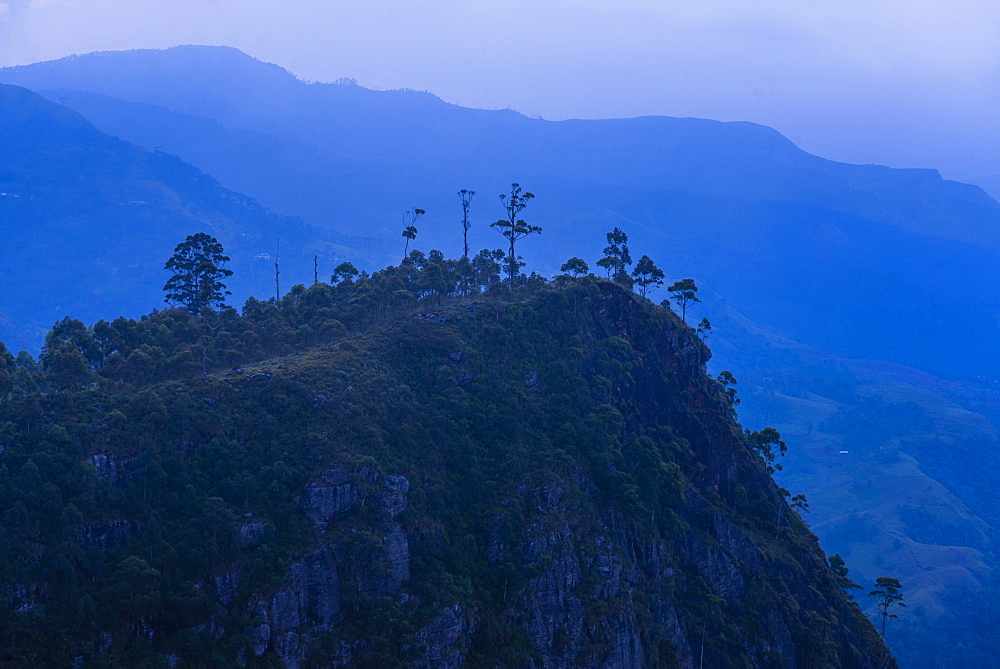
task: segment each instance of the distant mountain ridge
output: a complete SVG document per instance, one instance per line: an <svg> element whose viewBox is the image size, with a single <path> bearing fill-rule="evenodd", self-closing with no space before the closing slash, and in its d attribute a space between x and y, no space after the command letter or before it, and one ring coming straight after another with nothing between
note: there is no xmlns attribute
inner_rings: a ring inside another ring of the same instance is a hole
<svg viewBox="0 0 1000 669"><path fill-rule="evenodd" d="M169 49L98 53L0 70L0 80L38 90L88 91L127 101L158 105L176 112L218 120L224 127L265 133L291 141L305 140L324 150L358 157L361 150L371 159L397 160L409 150L414 163L437 167L436 161L458 155L465 158L488 156L503 163L504 171L598 180L613 185L664 188L750 199L771 199L814 202L918 231L998 247L1000 226L982 224L979 229L942 225L949 211L928 212L916 201L906 217L877 209L902 205L897 196L916 185L947 197L952 216L968 213L953 210L960 206L996 222L1000 222L1000 206L976 186L943 181L937 171L836 163L805 153L774 129L748 122L721 122L702 119L653 116L626 119L546 121L526 117L515 112L469 109L449 104L429 93L409 90L375 91L358 86L302 82L277 65L261 62L231 47L182 46ZM851 191L861 191L875 200L871 205L850 200ZM357 124L379 129L379 133L357 133ZM819 181L824 177L837 177L832 187Z"/></svg>

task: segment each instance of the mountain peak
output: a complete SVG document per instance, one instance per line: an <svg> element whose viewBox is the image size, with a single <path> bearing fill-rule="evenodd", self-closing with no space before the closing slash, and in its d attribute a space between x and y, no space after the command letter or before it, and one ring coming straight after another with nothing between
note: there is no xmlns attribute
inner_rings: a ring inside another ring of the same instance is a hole
<svg viewBox="0 0 1000 669"><path fill-rule="evenodd" d="M186 45L163 49L96 52L28 65L0 69L0 75L5 83L25 86L34 90L68 89L75 90L96 89L107 95L135 102L147 102L208 117L231 114L242 106L249 90L254 92L253 104L277 104L296 87L306 85L280 66L258 60L233 47L221 46Z"/></svg>

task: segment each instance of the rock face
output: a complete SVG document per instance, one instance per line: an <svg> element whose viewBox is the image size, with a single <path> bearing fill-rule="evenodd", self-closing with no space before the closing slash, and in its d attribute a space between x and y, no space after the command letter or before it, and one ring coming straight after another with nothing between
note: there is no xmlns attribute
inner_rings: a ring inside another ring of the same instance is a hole
<svg viewBox="0 0 1000 669"><path fill-rule="evenodd" d="M412 666L416 668L453 669L463 666L464 659L462 642L467 642L469 635L469 621L464 617L462 608L458 604L446 608L428 624L417 632L416 637L422 646L423 656L414 662Z"/></svg>
<svg viewBox="0 0 1000 669"><path fill-rule="evenodd" d="M102 551L112 550L123 545L128 538L133 535L137 528L135 522L125 519L119 519L107 522L87 524L80 533L80 542L84 548L90 548Z"/></svg>
<svg viewBox="0 0 1000 669"><path fill-rule="evenodd" d="M130 475L134 466L135 458L130 458L122 459L118 458L112 454L104 453L97 453L91 456L91 462L99 477L110 485L117 484Z"/></svg>
<svg viewBox="0 0 1000 669"><path fill-rule="evenodd" d="M300 499L300 506L322 534L332 534L332 539L323 542L311 553L300 556L289 568L286 583L267 600L256 599L249 604L247 616L257 622L246 630L252 641L254 656L260 657L270 650L289 667L299 667L307 659L310 644L330 632L334 623L341 619L341 598L345 580L372 598L396 594L410 576L410 555L408 538L397 518L407 505L408 479L395 473L381 478L365 467L355 468L344 466L327 469L319 482L310 483ZM372 555L359 548L354 531L329 531L328 521L347 518L355 502L370 494L385 517L379 549ZM256 538L263 533L263 523L244 524L241 536L249 534ZM350 659L350 645L343 651ZM444 632L438 631L430 643Z"/></svg>
<svg viewBox="0 0 1000 669"><path fill-rule="evenodd" d="M319 530L325 529L330 520L346 514L355 502L359 500L358 486L370 483L375 475L364 467L355 472L345 465L325 470L320 481L310 483L300 498L300 505Z"/></svg>

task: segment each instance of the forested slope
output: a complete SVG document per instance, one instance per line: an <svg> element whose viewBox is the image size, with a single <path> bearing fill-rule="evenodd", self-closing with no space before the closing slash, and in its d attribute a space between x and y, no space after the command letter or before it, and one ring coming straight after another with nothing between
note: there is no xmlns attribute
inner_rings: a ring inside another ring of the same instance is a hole
<svg viewBox="0 0 1000 669"><path fill-rule="evenodd" d="M668 310L596 277L531 280L509 292L496 284L484 294L445 299L416 287L427 276L391 268L373 277L295 289L279 304L250 301L241 314L229 309L209 317L214 375L202 382L196 358L201 328L182 309L87 327L65 320L50 334L39 364L4 355L0 466L1 653L11 665L52 664L182 666L328 666L336 661L357 666L699 666L896 666L869 622L845 596L816 542L732 421L723 388L703 372L710 352L694 331Z"/></svg>

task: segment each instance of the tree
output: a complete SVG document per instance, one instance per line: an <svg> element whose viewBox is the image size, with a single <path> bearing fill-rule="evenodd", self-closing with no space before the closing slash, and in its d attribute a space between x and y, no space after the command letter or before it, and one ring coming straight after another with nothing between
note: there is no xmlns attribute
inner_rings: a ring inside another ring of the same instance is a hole
<svg viewBox="0 0 1000 669"><path fill-rule="evenodd" d="M457 193L461 200L463 212L463 258L468 258L469 254L468 241L467 233L471 226L468 217L471 201L475 194L475 191L463 189Z"/></svg>
<svg viewBox="0 0 1000 669"><path fill-rule="evenodd" d="M275 300L276 304L281 301L280 286L279 277L280 273L279 268L280 246L280 239L277 240L276 254L274 258L275 278L276 289Z"/></svg>
<svg viewBox="0 0 1000 669"><path fill-rule="evenodd" d="M560 271L576 276L581 276L589 272L589 266L585 261L577 257L572 257L560 267Z"/></svg>
<svg viewBox="0 0 1000 669"><path fill-rule="evenodd" d="M648 291L654 289L663 283L664 273L660 269L656 267L651 258L647 255L643 255L638 262L632 275L640 290L640 294L645 297Z"/></svg>
<svg viewBox="0 0 1000 669"><path fill-rule="evenodd" d="M898 616L891 612L894 607L906 607L903 602L902 587L899 581L895 578L882 576L876 579L875 588L867 594L875 600L877 609L882 618L881 633L884 639L886 625L890 619L896 619Z"/></svg>
<svg viewBox="0 0 1000 669"><path fill-rule="evenodd" d="M222 281L234 273L222 266L231 260L224 254L222 245L213 237L205 233L198 233L187 237L185 241L176 246L173 254L163 268L174 273L163 288L166 293L165 302L181 305L194 315L203 315L206 309L221 307L224 302L224 297L231 294Z"/></svg>
<svg viewBox="0 0 1000 669"><path fill-rule="evenodd" d="M802 512L809 513L809 504L805 495L800 493L790 497L790 505Z"/></svg>
<svg viewBox="0 0 1000 669"><path fill-rule="evenodd" d="M848 599L853 601L854 597L850 591L853 589L861 589L860 585L852 581L848 576L849 572L844 559L838 554L834 554L828 558L831 569L835 575L836 580L839 586L844 592Z"/></svg>
<svg viewBox="0 0 1000 669"><path fill-rule="evenodd" d="M360 273L353 264L345 261L336 266L331 277L331 283L338 284L344 281L350 281Z"/></svg>
<svg viewBox="0 0 1000 669"><path fill-rule="evenodd" d="M206 318L208 309L224 306L224 296L232 294L221 281L234 273L222 266L231 259L224 254L222 245L213 237L205 233L196 233L175 247L174 253L163 268L174 273L164 286L166 302L179 304L202 320L202 379L207 380L208 323Z"/></svg>
<svg viewBox="0 0 1000 669"><path fill-rule="evenodd" d="M775 446L778 454L784 456L787 451L787 445L781 438L780 434L774 427L766 427L760 431L752 431L748 429L744 430L745 441L749 449L761 457L765 464L766 471L771 474L782 469L781 465L775 462Z"/></svg>
<svg viewBox="0 0 1000 669"><path fill-rule="evenodd" d="M414 224L420 217L426 213L424 209L414 208L404 213L403 217L404 227L402 235L407 240L404 247L403 263L407 257L409 243L416 238L418 231Z"/></svg>
<svg viewBox="0 0 1000 669"><path fill-rule="evenodd" d="M667 288L673 298L681 308L682 314L682 319L686 324L686 311L689 306L701 301L696 295L698 288L693 279L687 278L676 282Z"/></svg>
<svg viewBox="0 0 1000 669"><path fill-rule="evenodd" d="M14 389L14 377L16 370L15 358L8 350L2 341L0 344L0 400L3 400Z"/></svg>
<svg viewBox="0 0 1000 669"><path fill-rule="evenodd" d="M541 226L530 225L525 221L517 217L520 213L535 196L531 193L523 191L518 183L512 183L510 195L501 194L500 198L506 211L506 217L495 222L490 225L509 241L509 250L507 258L508 281L509 287L513 288L514 278L518 271L520 264L515 253L515 242L531 234L540 234L542 230Z"/></svg>
<svg viewBox="0 0 1000 669"><path fill-rule="evenodd" d="M609 278L623 283L622 278L628 279L627 268L632 262L627 243L629 238L623 231L615 227L612 232L606 233L607 245L603 251L605 256L598 261L597 265L605 269Z"/></svg>
<svg viewBox="0 0 1000 669"><path fill-rule="evenodd" d="M728 406L731 415L735 418L735 407L740 404L740 400L737 396L737 391L735 387L738 383L735 377L729 370L724 370L718 375L716 379L723 387L723 396Z"/></svg>
<svg viewBox="0 0 1000 669"><path fill-rule="evenodd" d="M712 331L712 326L709 320L704 316L699 323L697 329L697 333L703 340L707 339L708 334Z"/></svg>
<svg viewBox="0 0 1000 669"><path fill-rule="evenodd" d="M501 262L505 257L504 251L500 249L491 250L487 249L483 249L473 258L472 262L474 278L474 282L484 291L488 290L491 286L499 283L502 267Z"/></svg>

